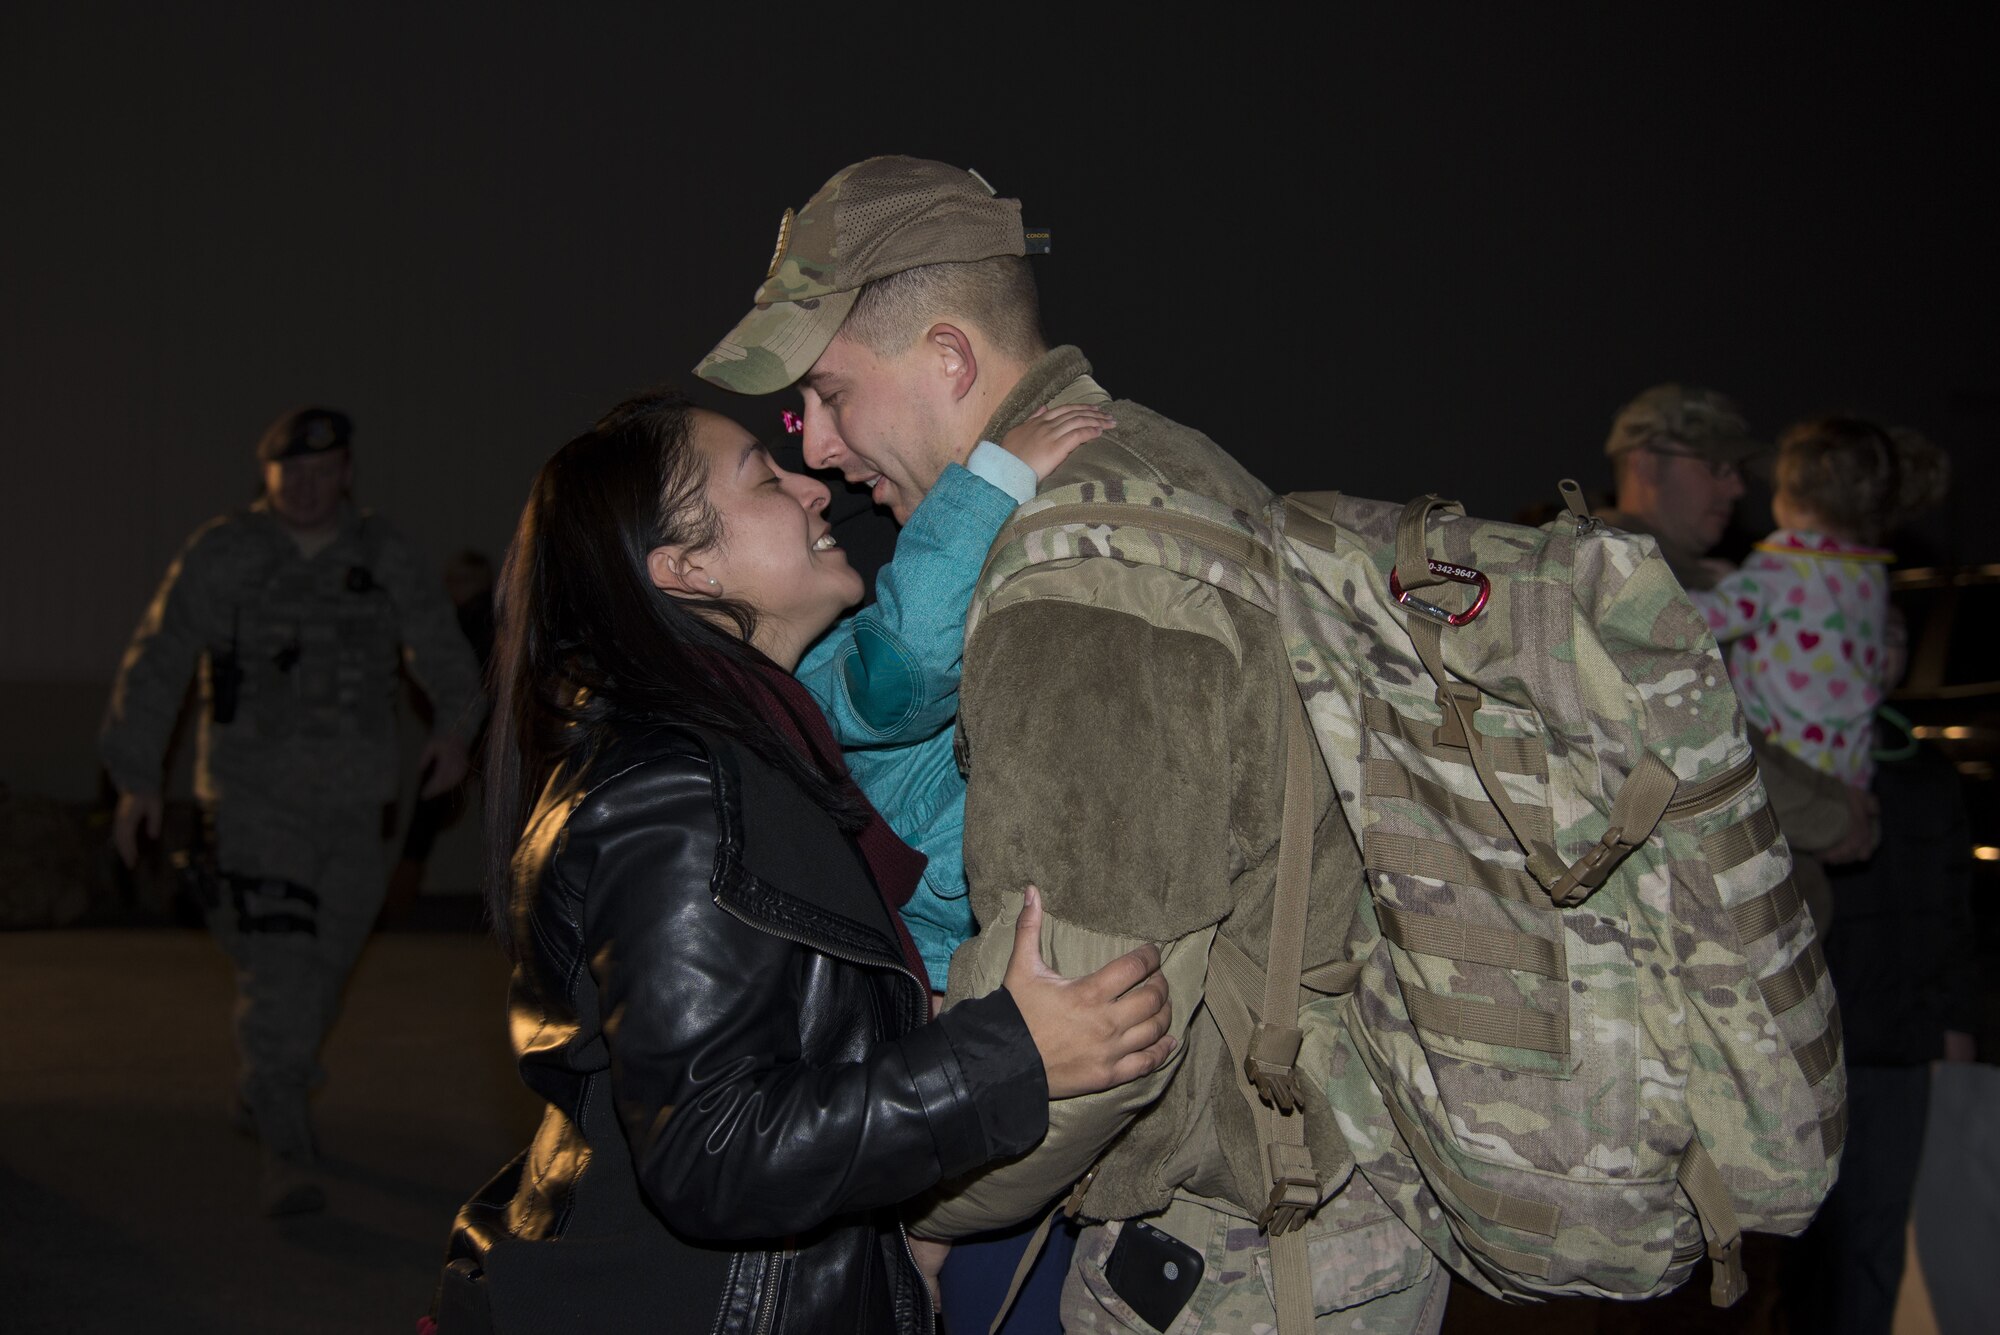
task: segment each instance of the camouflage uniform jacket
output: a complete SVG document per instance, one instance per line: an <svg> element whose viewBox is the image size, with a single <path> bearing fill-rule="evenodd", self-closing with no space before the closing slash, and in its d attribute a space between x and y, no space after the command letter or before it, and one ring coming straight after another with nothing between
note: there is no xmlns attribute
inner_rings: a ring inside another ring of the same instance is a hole
<svg viewBox="0 0 2000 1335"><path fill-rule="evenodd" d="M1032 1216L1104 1155L1081 1209L1090 1218L1125 1218L1164 1210L1178 1189L1254 1212L1268 1195L1268 1175L1219 1030L1201 1007L1209 948L1218 931L1260 959L1267 945L1279 830L1285 696L1294 690L1272 616L1213 588L1156 567L1092 558L1034 567L993 594L965 654L959 737L968 777L965 858L980 933L953 957L950 1000L989 992L1002 978L1026 882L1041 888L1047 912L1043 949L1052 966L1074 977L1148 940L1162 943L1180 1046L1160 1072L1116 1089L1054 1104L1047 1138L1029 1155L985 1171L928 1206L918 1231L950 1237ZM1131 402L1112 404L1119 426L1079 448L1043 486L1101 482L1114 499L1123 480L1166 483L1254 513L1272 494L1204 436ZM1339 958L1363 883L1358 852L1323 768L1317 769L1314 880L1304 953L1307 967ZM1045 355L1002 404L984 434L994 440L1045 403L1106 402L1080 352L1065 346ZM1338 1186L1352 1162L1319 1090L1307 1090L1309 1141L1325 1189Z"/></svg>
<svg viewBox="0 0 2000 1335"><path fill-rule="evenodd" d="M208 805L247 795L289 806L390 801L396 796L398 757L395 723L399 668L406 664L430 698L439 730L470 743L485 711L477 664L434 571L398 532L370 513L344 507L337 535L309 559L262 499L246 510L214 519L195 532L168 570L124 655L101 732L100 754L116 785L128 792L158 791L166 752L190 677L199 665L201 711L196 791ZM218 724L210 718L217 668L232 648L243 676L234 720Z"/></svg>

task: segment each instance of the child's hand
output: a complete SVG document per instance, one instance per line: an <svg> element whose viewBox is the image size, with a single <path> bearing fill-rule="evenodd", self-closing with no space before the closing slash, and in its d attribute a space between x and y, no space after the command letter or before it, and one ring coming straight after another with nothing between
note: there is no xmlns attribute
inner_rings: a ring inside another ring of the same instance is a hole
<svg viewBox="0 0 2000 1335"><path fill-rule="evenodd" d="M1073 404L1056 407L1045 406L1006 434L1000 445L1033 469L1038 481L1043 481L1080 445L1117 424L1103 408L1093 405Z"/></svg>

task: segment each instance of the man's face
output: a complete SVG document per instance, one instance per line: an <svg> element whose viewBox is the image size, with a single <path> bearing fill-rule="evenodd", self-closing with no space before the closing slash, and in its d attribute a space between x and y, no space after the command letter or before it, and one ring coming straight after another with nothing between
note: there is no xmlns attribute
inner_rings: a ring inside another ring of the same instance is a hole
<svg viewBox="0 0 2000 1335"><path fill-rule="evenodd" d="M1730 521L1735 505L1746 490L1740 469L1735 463L1717 463L1670 447L1644 448L1654 465L1658 500L1652 522L1661 534L1691 552L1705 554L1719 543Z"/></svg>
<svg viewBox="0 0 2000 1335"><path fill-rule="evenodd" d="M936 358L922 341L903 354L885 358L859 343L837 336L799 384L803 399L803 456L809 468L838 469L849 482L867 485L876 504L887 506L899 524L906 523L949 463L967 454L951 438L947 381L936 372Z"/></svg>
<svg viewBox="0 0 2000 1335"><path fill-rule="evenodd" d="M335 520L351 479L351 456L346 447L264 463L264 484L274 512L286 523L301 530L321 529Z"/></svg>

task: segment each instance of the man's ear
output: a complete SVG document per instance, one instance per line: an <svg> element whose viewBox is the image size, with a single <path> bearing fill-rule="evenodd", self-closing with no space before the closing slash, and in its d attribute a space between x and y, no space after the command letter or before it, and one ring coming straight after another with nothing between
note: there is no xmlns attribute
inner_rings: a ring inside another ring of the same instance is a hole
<svg viewBox="0 0 2000 1335"><path fill-rule="evenodd" d="M932 326L925 335L925 345L936 354L938 369L948 382L954 400L962 400L971 392L978 378L978 366L972 340L963 330L952 324L940 322Z"/></svg>
<svg viewBox="0 0 2000 1335"><path fill-rule="evenodd" d="M663 546L653 549L647 556L648 573L652 583L664 592L705 597L716 596L718 591L714 582L703 572L702 567L690 560L686 548Z"/></svg>
<svg viewBox="0 0 2000 1335"><path fill-rule="evenodd" d="M1614 492L1619 504L1640 502L1643 493L1649 495L1657 490L1659 459L1649 450L1634 446L1615 457L1613 463Z"/></svg>

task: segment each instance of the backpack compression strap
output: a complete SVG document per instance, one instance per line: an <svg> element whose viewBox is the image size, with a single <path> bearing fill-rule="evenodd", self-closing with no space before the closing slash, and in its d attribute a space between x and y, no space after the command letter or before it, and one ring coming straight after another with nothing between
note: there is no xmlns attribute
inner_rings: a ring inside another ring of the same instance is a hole
<svg viewBox="0 0 2000 1335"><path fill-rule="evenodd" d="M1303 1038L1296 1021L1304 986L1303 943L1311 869L1313 762L1316 750L1302 700L1288 691L1285 789L1271 927L1264 970L1236 945L1218 936L1211 952L1209 1009L1232 1055L1241 1058L1243 1080L1238 1084L1248 1100L1272 1180L1271 1195L1258 1222L1266 1230L1279 1335L1310 1335L1314 1324L1311 1277L1303 1226L1319 1204L1318 1176L1305 1140L1304 1111L1294 1066ZM1352 970L1316 969L1313 982L1343 990L1352 989ZM1253 1031L1248 1000L1262 990L1262 1004Z"/></svg>
<svg viewBox="0 0 2000 1335"><path fill-rule="evenodd" d="M1405 626L1420 660L1437 685L1437 699L1447 722L1441 740L1466 746L1479 782L1526 854L1526 868L1558 907L1574 907L1588 898L1633 850L1647 841L1673 799L1678 780L1669 767L1648 750L1621 786L1598 844L1572 864L1566 861L1507 794L1489 755L1489 741L1477 731L1472 718L1478 706L1478 691L1452 682L1442 659L1443 623L1406 598L1411 613ZM1445 509L1462 514L1462 507L1429 494L1409 502L1398 525L1397 570L1404 590L1416 590L1444 580L1431 572L1425 544L1425 523L1432 510Z"/></svg>

